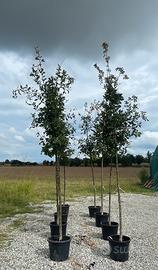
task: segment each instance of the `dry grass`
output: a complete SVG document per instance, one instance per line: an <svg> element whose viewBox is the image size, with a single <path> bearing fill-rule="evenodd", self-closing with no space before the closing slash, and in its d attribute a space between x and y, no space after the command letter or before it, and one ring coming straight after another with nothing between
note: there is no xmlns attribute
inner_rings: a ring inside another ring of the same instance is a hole
<svg viewBox="0 0 158 270"><path fill-rule="evenodd" d="M22 213L34 210L28 207L30 202L35 203L39 203L45 200L55 200L55 177L54 179L55 172L54 167L45 167L40 166L36 167L0 167L0 217L3 217L16 214L17 213ZM91 178L91 173L90 168L76 167L67 168L67 199L69 200L77 196L84 196L93 195L93 188ZM120 181L122 189L126 192L138 193L145 194L153 194L153 191L143 188L140 184L137 175L142 168L124 168L120 167ZM96 184L97 194L100 195L100 168L95 168ZM109 168L104 168L104 193L108 193L108 182ZM113 173L113 191L117 190L116 189L115 170ZM61 175L63 172L63 168L61 168Z"/></svg>
<svg viewBox="0 0 158 270"><path fill-rule="evenodd" d="M54 176L55 172L55 168L50 166L35 166L15 167L11 167L7 166L9 167L0 167L0 178L7 179L23 179L35 177L42 178ZM66 172L67 170L67 177L76 180L86 178L90 178L91 176L91 171L89 167L67 167ZM125 179L132 178L137 178L138 173L142 170L142 167L120 167L119 170L120 177ZM96 177L100 177L101 172L99 167L95 167L95 175ZM109 167L105 167L104 170L104 174L106 178L109 174ZM63 172L63 167L61 167L61 172Z"/></svg>

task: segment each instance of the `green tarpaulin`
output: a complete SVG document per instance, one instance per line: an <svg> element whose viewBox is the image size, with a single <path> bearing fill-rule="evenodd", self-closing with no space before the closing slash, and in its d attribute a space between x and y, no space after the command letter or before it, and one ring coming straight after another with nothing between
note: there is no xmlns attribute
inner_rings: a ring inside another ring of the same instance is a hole
<svg viewBox="0 0 158 270"><path fill-rule="evenodd" d="M150 178L152 179L153 189L158 190L158 146L157 146L154 152L152 158L151 156L150 165Z"/></svg>
<svg viewBox="0 0 158 270"><path fill-rule="evenodd" d="M157 146L154 153L153 154L152 158L151 156L150 165L150 173L151 179L153 179L155 175L158 171L158 146Z"/></svg>

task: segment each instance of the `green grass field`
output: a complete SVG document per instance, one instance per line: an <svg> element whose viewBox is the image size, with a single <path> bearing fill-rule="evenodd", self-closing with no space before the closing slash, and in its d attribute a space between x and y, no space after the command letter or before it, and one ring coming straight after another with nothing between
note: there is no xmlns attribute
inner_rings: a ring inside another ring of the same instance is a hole
<svg viewBox="0 0 158 270"><path fill-rule="evenodd" d="M34 208L29 207L29 203L37 204L42 202L46 200L55 200L55 178L48 176L44 178L37 177L26 177L21 180L17 179L8 178L0 178L0 217L4 217L11 216L18 213L22 213L35 211ZM77 178L69 177L67 184L67 200L70 200L78 196L84 196L93 195L93 189L90 177L81 178ZM145 188L141 186L138 179L133 177L121 177L120 180L121 188L126 192L152 195L154 192ZM109 178L105 177L104 184L104 194L108 193L108 179ZM96 180L97 195L101 194L100 193L100 180L98 177ZM116 183L114 178L113 181L113 191L117 190L116 189Z"/></svg>

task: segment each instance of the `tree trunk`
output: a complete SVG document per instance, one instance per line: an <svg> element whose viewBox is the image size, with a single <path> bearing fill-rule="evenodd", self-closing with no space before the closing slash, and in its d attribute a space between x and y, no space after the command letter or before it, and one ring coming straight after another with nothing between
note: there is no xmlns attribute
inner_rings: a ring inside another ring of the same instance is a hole
<svg viewBox="0 0 158 270"><path fill-rule="evenodd" d="M112 178L112 158L111 160L110 169L109 184L109 224L111 227L111 192Z"/></svg>
<svg viewBox="0 0 158 270"><path fill-rule="evenodd" d="M58 210L59 200L58 194L59 196L58 187L58 181L57 183L58 177L58 168L57 159L57 155L56 158L55 164L56 168L56 206ZM59 223L58 221L57 223Z"/></svg>
<svg viewBox="0 0 158 270"><path fill-rule="evenodd" d="M122 213L121 202L120 189L119 182L118 167L118 155L116 152L116 175L117 185L118 197L119 213L119 228L120 230L119 239L122 243Z"/></svg>
<svg viewBox="0 0 158 270"><path fill-rule="evenodd" d="M63 205L65 205L66 197L66 166L64 164L64 198Z"/></svg>
<svg viewBox="0 0 158 270"><path fill-rule="evenodd" d="M59 226L59 241L62 240L62 209L61 194L61 189L60 174L60 163L59 158L56 154L56 186L57 184L56 188L57 192L56 198L57 196L57 223Z"/></svg>
<svg viewBox="0 0 158 270"><path fill-rule="evenodd" d="M93 163L91 158L91 165L92 179L93 186L94 198L94 207L96 207L96 188L95 181L94 172L94 168Z"/></svg>
<svg viewBox="0 0 158 270"><path fill-rule="evenodd" d="M102 155L101 162L101 214L103 214L103 157Z"/></svg>

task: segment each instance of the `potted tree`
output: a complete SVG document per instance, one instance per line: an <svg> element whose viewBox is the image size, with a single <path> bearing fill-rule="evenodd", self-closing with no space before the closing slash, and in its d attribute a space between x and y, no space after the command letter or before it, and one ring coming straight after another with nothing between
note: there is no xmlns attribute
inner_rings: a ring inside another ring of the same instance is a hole
<svg viewBox="0 0 158 270"><path fill-rule="evenodd" d="M65 223L67 222L67 218L69 213L69 209L70 205L67 203L66 202L66 184L67 182L66 177L67 179L66 174L66 167L68 163L68 157L70 157L73 152L71 149L67 149L63 154L61 158L61 164L63 167L63 195L62 212L62 219ZM57 212L54 213L55 221L57 220Z"/></svg>
<svg viewBox="0 0 158 270"><path fill-rule="evenodd" d="M56 233L59 234L55 237L51 236L48 240L49 244L50 255L50 259L57 261L61 261L67 259L69 255L70 237L66 236L63 236L62 223L62 211L61 188L60 161L61 158L66 149L68 149L70 145L70 139L73 129L69 122L67 120L67 116L65 110L65 106L66 96L69 92L70 89L73 82L73 78L68 75L67 72L58 65L54 76L46 77L45 71L43 65L44 60L40 53L39 49L36 47L36 52L35 63L32 67L32 71L30 75L33 79L37 86L37 88L31 87L27 85L18 87L17 89L13 91L13 97L15 98L19 95L26 95L26 103L33 108L32 118L32 122L31 127L38 129L37 134L39 138L40 144L42 147L42 152L50 157L55 157L56 179L56 193L57 215L57 228Z"/></svg>
<svg viewBox="0 0 158 270"><path fill-rule="evenodd" d="M94 161L97 155L97 151L94 138L94 133L93 135L94 129L94 118L93 120L94 114L94 107L91 103L91 105L88 109L88 105L86 102L84 106L84 112L82 116L81 114L81 122L80 126L81 130L81 137L79 140L79 146L80 152L90 159L91 172L92 176L93 194L94 201L94 205L88 206L89 212L89 216L91 217L95 217L96 212L100 212L101 207L96 204L96 185L94 171Z"/></svg>
<svg viewBox="0 0 158 270"><path fill-rule="evenodd" d="M116 170L117 190L118 194L119 216L119 234L114 234L108 237L109 242L111 250L110 253L110 257L115 260L119 261L123 261L128 260L129 250L130 237L123 235L122 230L122 215L121 200L119 179L118 160L118 153L122 153L126 152L128 145L129 147L131 137L139 137L141 134L140 129L142 124L142 120L147 120L146 116L144 112L140 112L138 106L137 97L135 96L130 97L126 100L124 100L123 94L118 91L120 79L128 79L123 68L116 67L116 75L112 74L109 67L109 62L110 58L108 54L108 45L105 41L102 46L104 59L106 63L106 73L96 64L95 66L99 73L99 79L102 86L103 84L104 93L103 100L101 104L100 112L98 118L98 127L101 131L99 136L101 136L105 146L107 153L110 154L111 158L115 158ZM110 214L110 218L106 228L112 227L111 216ZM109 208L111 203L111 193L109 190ZM111 189L111 170L110 172L110 191Z"/></svg>
<svg viewBox="0 0 158 270"><path fill-rule="evenodd" d="M106 223L108 219L109 214L106 212L104 212L104 191L103 193L104 189L103 180L104 179L103 175L104 163L104 152L103 147L101 150L100 147L99 146L98 150L100 149L101 153L101 176L100 180L101 178L100 187L100 193L101 205L100 212L97 212L95 215L96 227L101 227L103 223ZM97 128L95 131L96 132Z"/></svg>
<svg viewBox="0 0 158 270"><path fill-rule="evenodd" d="M99 107L98 114L95 121L95 129L96 139L98 143L97 144L101 150L100 151L104 152L104 155L108 156L110 160L109 183L109 210L108 221L103 223L102 224L102 233L103 239L107 240L108 235L117 234L118 227L118 223L113 221L111 221L111 197L112 175L112 162L113 156L115 149L113 149L113 144L108 145L111 142L113 129L112 122L114 116L119 108L119 105L117 108L115 103L113 102L116 98L117 100L116 94L118 93L114 93L113 88L112 89L110 82L109 84L110 78L110 72L109 61L110 59L108 55L108 47L107 48L107 49L104 48L104 59L106 63L106 72L104 72L96 63L94 66L97 70L99 74L99 79L100 83L103 88L104 92L102 101L99 103ZM107 44L104 44L104 46L108 46ZM125 75L124 78L128 78Z"/></svg>
<svg viewBox="0 0 158 270"><path fill-rule="evenodd" d="M63 161L63 171L64 185L63 198L63 202L62 209L63 213L67 214L68 216L69 210L70 205L67 203L66 202L66 186L67 182L66 171L66 166L68 162L68 156L69 158L72 153L72 150L71 152L69 148L67 151L66 150L62 159Z"/></svg>
<svg viewBox="0 0 158 270"><path fill-rule="evenodd" d="M81 127L82 133L85 137L80 140L80 148L82 152L83 153L87 154L90 158L91 163L92 175L94 191L94 206L90 206L89 209L90 216L91 216L95 217L96 221L96 225L97 227L101 227L102 223L106 222L108 218L108 213L104 212L103 209L103 188L104 190L103 181L103 177L104 157L105 149L104 144L101 138L98 137L98 132L100 132L100 128L98 124L97 123L99 119L100 115L98 113L96 117L96 112L100 111L100 103L95 101L95 102L91 105L89 111L87 108L87 104L85 104L85 114L81 117L82 123ZM101 157L101 175L100 190L101 206L99 206L95 207L96 203L96 191L94 177L94 168L93 163L94 157Z"/></svg>

